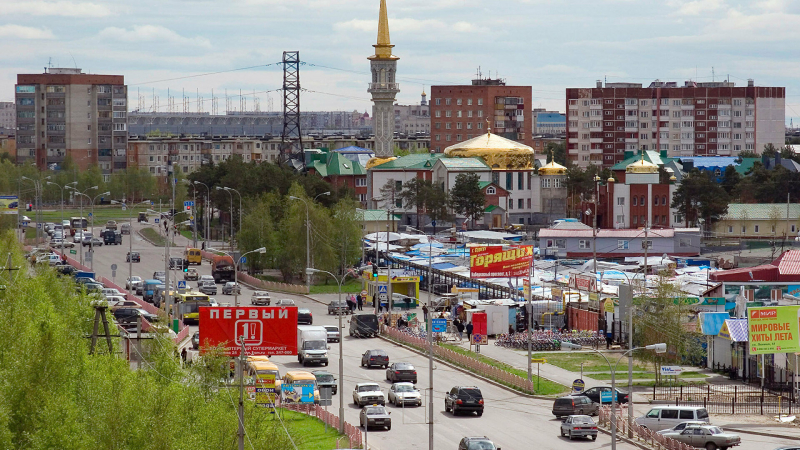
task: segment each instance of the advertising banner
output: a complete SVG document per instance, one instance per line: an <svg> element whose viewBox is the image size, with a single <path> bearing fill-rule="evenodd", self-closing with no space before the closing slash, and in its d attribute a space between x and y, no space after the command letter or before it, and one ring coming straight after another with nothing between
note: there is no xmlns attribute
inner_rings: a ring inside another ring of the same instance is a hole
<svg viewBox="0 0 800 450"><path fill-rule="evenodd" d="M798 336L800 313L800 306L779 306L777 307L762 307L748 308L747 315L748 336L751 354L795 353L800 351L800 345L798 341Z"/></svg>
<svg viewBox="0 0 800 450"><path fill-rule="evenodd" d="M569 280L569 287L575 289L594 292L597 291L597 277L593 274L589 275L577 274L571 274Z"/></svg>
<svg viewBox="0 0 800 450"><path fill-rule="evenodd" d="M0 196L0 214L18 214L18 209L19 203L17 195L10 196Z"/></svg>
<svg viewBox="0 0 800 450"><path fill-rule="evenodd" d="M205 343L207 339L210 346L223 345L227 356L239 356L241 343L244 343L246 355L297 355L297 307L199 307L200 341Z"/></svg>
<svg viewBox="0 0 800 450"><path fill-rule="evenodd" d="M523 294L526 299L530 297L531 290L530 283L530 279L526 276L523 280Z"/></svg>
<svg viewBox="0 0 800 450"><path fill-rule="evenodd" d="M314 396L315 384L312 382L300 382L292 384L282 384L281 389L283 396L283 401L286 403L314 403Z"/></svg>
<svg viewBox="0 0 800 450"><path fill-rule="evenodd" d="M513 277L526 276L529 272L530 264L533 258L533 246L515 246L509 247L495 246L470 247L470 273L472 278Z"/></svg>
<svg viewBox="0 0 800 450"><path fill-rule="evenodd" d="M682 367L680 366L660 366L660 374L664 376L676 376L681 374L682 372Z"/></svg>

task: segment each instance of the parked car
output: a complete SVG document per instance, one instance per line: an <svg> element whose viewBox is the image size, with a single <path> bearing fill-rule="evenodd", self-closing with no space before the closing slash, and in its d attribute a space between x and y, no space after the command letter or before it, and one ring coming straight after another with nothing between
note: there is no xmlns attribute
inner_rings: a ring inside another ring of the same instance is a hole
<svg viewBox="0 0 800 450"><path fill-rule="evenodd" d="M141 284L144 280L139 276L132 276L126 279L126 290L131 291L135 289L137 285Z"/></svg>
<svg viewBox="0 0 800 450"><path fill-rule="evenodd" d="M687 426L682 432L675 432L665 433L662 435L696 448L705 448L708 450L725 449L742 444L740 436L732 433L726 432L716 426L706 424L702 425L693 425Z"/></svg>
<svg viewBox="0 0 800 450"><path fill-rule="evenodd" d="M385 368L389 366L389 355L383 350L378 349L374 350L368 350L362 355L361 360L361 366L369 368L373 366L377 366Z"/></svg>
<svg viewBox="0 0 800 450"><path fill-rule="evenodd" d="M420 392L412 383L406 382L398 382L392 384L388 394L388 402L398 406L404 406L408 404L419 406L423 405Z"/></svg>
<svg viewBox="0 0 800 450"><path fill-rule="evenodd" d="M55 266L59 274L70 276L68 275L73 275L78 272L78 269L68 264L61 264L63 265L59 265Z"/></svg>
<svg viewBox="0 0 800 450"><path fill-rule="evenodd" d="M348 308L347 303L343 301L333 300L328 305L328 315L337 314L335 315L342 314L349 314L353 312Z"/></svg>
<svg viewBox="0 0 800 450"><path fill-rule="evenodd" d="M296 306L295 302L291 299L280 299L276 302L275 306Z"/></svg>
<svg viewBox="0 0 800 450"><path fill-rule="evenodd" d="M187 268L189 269L184 269L184 280L187 281L194 281L198 280L199 276L198 271L194 268Z"/></svg>
<svg viewBox="0 0 800 450"><path fill-rule="evenodd" d="M384 406L377 405L379 406L369 406L361 410L360 417L360 424L366 431L371 427L377 427L386 428L386 430L391 430L391 421L390 412L388 412Z"/></svg>
<svg viewBox="0 0 800 450"><path fill-rule="evenodd" d="M137 263L141 261L140 253L135 251L133 252L128 252L126 256L126 262L135 262Z"/></svg>
<svg viewBox="0 0 800 450"><path fill-rule="evenodd" d="M226 282L222 289L222 294L224 295L228 295L241 294L241 286L238 284L234 282Z"/></svg>
<svg viewBox="0 0 800 450"><path fill-rule="evenodd" d="M596 403L601 404L611 404L611 386L599 386L587 389L582 393L577 395L584 395ZM628 394L618 389L616 391L617 403L623 404L628 402ZM602 396L602 402L600 401Z"/></svg>
<svg viewBox="0 0 800 450"><path fill-rule="evenodd" d="M298 325L313 325L313 316L310 310L306 308L298 308L298 317L297 321Z"/></svg>
<svg viewBox="0 0 800 450"><path fill-rule="evenodd" d="M136 322L138 317L141 316L150 322L158 322L158 316L150 313L143 309L139 308L119 308L115 310L114 309L113 314L117 321L121 323L129 323Z"/></svg>
<svg viewBox="0 0 800 450"><path fill-rule="evenodd" d="M445 396L445 411L452 411L453 416L463 412L471 413L476 412L478 416L482 416L484 409L484 402L482 394L479 388L475 386L454 386Z"/></svg>
<svg viewBox="0 0 800 450"><path fill-rule="evenodd" d="M199 281L200 285L198 290L202 293L208 295L217 295L217 288L216 284L212 281L211 282L207 281Z"/></svg>
<svg viewBox="0 0 800 450"><path fill-rule="evenodd" d="M496 447L494 443L491 440L484 436L485 437L464 437L459 443L458 450L501 450L500 447Z"/></svg>
<svg viewBox="0 0 800 450"><path fill-rule="evenodd" d="M362 407L365 405L374 405L376 404L385 405L385 397L378 384L373 382L366 382L364 383L357 383L353 392L353 401L356 406Z"/></svg>
<svg viewBox="0 0 800 450"><path fill-rule="evenodd" d="M707 422L697 421L686 421L678 424L673 427L657 431L657 433L662 434L670 432L682 432L687 426L692 425L702 425L707 424Z"/></svg>
<svg viewBox="0 0 800 450"><path fill-rule="evenodd" d="M317 381L317 388L326 387L330 387L332 390L332 395L336 395L338 388L337 381L333 374L327 371L321 370L313 371L312 370L312 374L316 377Z"/></svg>
<svg viewBox="0 0 800 450"><path fill-rule="evenodd" d="M561 425L560 430L560 436L568 436L570 440L577 437L588 437L593 440L597 440L598 430L597 425L589 415L568 415Z"/></svg>
<svg viewBox="0 0 800 450"><path fill-rule="evenodd" d="M266 306L270 306L271 300L269 293L265 291L254 291L251 297L251 304L253 305Z"/></svg>
<svg viewBox="0 0 800 450"><path fill-rule="evenodd" d="M327 342L339 342L341 337L338 325L325 325L324 327L327 332Z"/></svg>
<svg viewBox="0 0 800 450"><path fill-rule="evenodd" d="M391 364L391 366L386 369L386 379L393 382L406 381L416 384L417 382L417 373L415 368L411 363L401 362L396 362Z"/></svg>
<svg viewBox="0 0 800 450"><path fill-rule="evenodd" d="M196 331L192 336L191 340L193 349L199 349L200 345L200 335L199 331Z"/></svg>
<svg viewBox="0 0 800 450"><path fill-rule="evenodd" d="M101 291L102 295L106 297L111 296L122 296L122 293L118 290L114 288L103 288Z"/></svg>
<svg viewBox="0 0 800 450"><path fill-rule="evenodd" d="M579 415L596 415L599 409L599 405L586 396L580 395L570 395L558 398L554 402L552 412L554 416L559 419L564 416Z"/></svg>
<svg viewBox="0 0 800 450"><path fill-rule="evenodd" d="M658 431L675 426L688 420L699 421L709 423L709 416L707 411L704 407L658 405L660 406L654 406L643 416L635 419L636 423L653 431Z"/></svg>

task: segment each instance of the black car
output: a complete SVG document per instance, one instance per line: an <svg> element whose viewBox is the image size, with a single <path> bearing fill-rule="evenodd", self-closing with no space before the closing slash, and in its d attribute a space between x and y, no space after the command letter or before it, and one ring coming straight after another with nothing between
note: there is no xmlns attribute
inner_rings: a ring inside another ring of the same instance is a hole
<svg viewBox="0 0 800 450"><path fill-rule="evenodd" d="M193 349L199 349L200 345L200 335L199 331L196 331L193 335L191 339Z"/></svg>
<svg viewBox="0 0 800 450"><path fill-rule="evenodd" d="M121 233L115 230L110 230L108 229L103 232L103 243L106 245L122 245L122 238Z"/></svg>
<svg viewBox="0 0 800 450"><path fill-rule="evenodd" d="M67 264L65 264L61 265L55 266L59 274L64 275L73 275L78 272L78 271L79 270L72 266Z"/></svg>
<svg viewBox="0 0 800 450"><path fill-rule="evenodd" d="M603 397L602 399L604 404L611 404L611 386L599 386L597 387L593 387L584 391L584 392L576 395L582 395L587 397L595 403L601 404L601 391ZM617 389L617 403L628 403L628 394Z"/></svg>
<svg viewBox="0 0 800 450"><path fill-rule="evenodd" d="M121 323L131 323L136 322L138 317L140 316L144 318L150 322L154 322L158 321L158 316L150 313L143 309L139 308L119 308L114 310L113 314L117 321Z"/></svg>
<svg viewBox="0 0 800 450"><path fill-rule="evenodd" d="M386 369L386 379L393 382L407 381L416 384L417 382L417 373L415 368L412 364L403 362L395 362L397 363L392 363L390 367Z"/></svg>
<svg viewBox="0 0 800 450"><path fill-rule="evenodd" d="M312 314L310 310L306 308L298 308L298 324L313 325L313 318Z"/></svg>
<svg viewBox="0 0 800 450"><path fill-rule="evenodd" d="M376 314L358 314L351 317L349 332L350 336L365 337L376 337L378 333L378 319Z"/></svg>
<svg viewBox="0 0 800 450"><path fill-rule="evenodd" d="M136 262L136 263L140 262L140 253L138 252L128 252L126 256L126 262Z"/></svg>
<svg viewBox="0 0 800 450"><path fill-rule="evenodd" d="M387 368L389 364L389 355L383 350L378 349L374 350L368 350L362 355L361 360L361 366L369 368L369 367L376 366Z"/></svg>
<svg viewBox="0 0 800 450"><path fill-rule="evenodd" d="M169 268L172 269L178 269L182 270L187 267L188 267L188 263L184 265L184 261L182 257L171 257L169 261Z"/></svg>
<svg viewBox="0 0 800 450"><path fill-rule="evenodd" d="M464 437L459 443L458 450L500 450L491 440L484 436L482 437Z"/></svg>
<svg viewBox="0 0 800 450"><path fill-rule="evenodd" d="M321 370L317 370L312 372L316 379L318 388L327 387L332 388L332 395L336 395L338 388L337 381L333 374L329 372Z"/></svg>
<svg viewBox="0 0 800 450"><path fill-rule="evenodd" d="M475 386L454 386L445 396L445 411L450 411L455 415L464 412L472 413L476 412L478 416L482 416L484 409L484 402L482 394L479 388Z"/></svg>

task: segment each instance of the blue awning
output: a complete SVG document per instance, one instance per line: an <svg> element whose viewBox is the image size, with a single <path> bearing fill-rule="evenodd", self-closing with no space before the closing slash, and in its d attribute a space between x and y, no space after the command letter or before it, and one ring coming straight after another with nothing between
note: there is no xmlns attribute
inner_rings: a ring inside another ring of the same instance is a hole
<svg viewBox="0 0 800 450"><path fill-rule="evenodd" d="M443 270L453 268L458 266L454 264L445 262L446 263L437 263L432 265L433 270L434 269Z"/></svg>

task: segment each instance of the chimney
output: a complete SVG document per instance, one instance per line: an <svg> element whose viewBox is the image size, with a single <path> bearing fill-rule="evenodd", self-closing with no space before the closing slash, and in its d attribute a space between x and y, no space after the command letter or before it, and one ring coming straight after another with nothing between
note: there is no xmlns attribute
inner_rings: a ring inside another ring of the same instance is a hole
<svg viewBox="0 0 800 450"><path fill-rule="evenodd" d="M694 162L691 158L687 160L681 160L684 172L688 173L689 172L694 168Z"/></svg>
<svg viewBox="0 0 800 450"><path fill-rule="evenodd" d="M776 151L775 158L775 168L781 166L781 156L780 151Z"/></svg>
<svg viewBox="0 0 800 450"><path fill-rule="evenodd" d="M602 80L597 80L596 83L596 88L602 88L603 86Z"/></svg>
<svg viewBox="0 0 800 450"><path fill-rule="evenodd" d="M748 87L754 87L754 79L750 78L750 80L749 78L747 82Z"/></svg>

